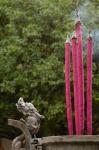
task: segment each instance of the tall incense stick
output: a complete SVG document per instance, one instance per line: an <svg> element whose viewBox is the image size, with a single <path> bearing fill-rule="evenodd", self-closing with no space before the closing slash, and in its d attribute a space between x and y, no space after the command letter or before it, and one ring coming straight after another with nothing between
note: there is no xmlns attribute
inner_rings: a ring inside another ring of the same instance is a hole
<svg viewBox="0 0 99 150"><path fill-rule="evenodd" d="M67 40L65 44L65 73L66 87L66 107L67 115L68 129L69 135L72 135L73 133L73 128L72 113L72 107L71 100L70 85L70 44L68 40Z"/></svg>
<svg viewBox="0 0 99 150"><path fill-rule="evenodd" d="M75 117L75 121L76 135L79 135L79 112L78 108L79 110L78 103L78 87L77 72L77 40L76 36L73 36L72 39L72 54L73 68L73 73L74 87L74 105Z"/></svg>
<svg viewBox="0 0 99 150"><path fill-rule="evenodd" d="M92 37L93 36L89 35L87 43L87 133L90 135L92 135L92 52L93 46L92 41Z"/></svg>
<svg viewBox="0 0 99 150"><path fill-rule="evenodd" d="M78 105L79 109L79 122L80 134L83 134L84 130L84 75L83 60L83 53L82 38L82 30L81 23L79 19L79 17L76 23L76 34L78 41L77 56L77 68L78 72L77 70L78 89L78 103L79 107Z"/></svg>

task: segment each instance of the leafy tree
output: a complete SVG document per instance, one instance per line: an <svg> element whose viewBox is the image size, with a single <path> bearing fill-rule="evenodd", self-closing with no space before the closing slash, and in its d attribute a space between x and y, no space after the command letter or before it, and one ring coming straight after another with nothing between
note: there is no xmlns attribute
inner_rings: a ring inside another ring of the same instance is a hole
<svg viewBox="0 0 99 150"><path fill-rule="evenodd" d="M56 133L59 128L61 133L65 127L65 113L64 74L64 43L67 33L72 29L72 23L70 17L71 10L73 9L72 3L68 0L67 1L47 0L33 0L29 1L25 0L12 0L10 1L6 0L2 1L2 0L0 2L0 35L0 68L0 101L1 127L1 132L5 120L9 118L17 118L18 114L15 107L15 103L20 96L23 96L25 100L31 100L38 108L40 112L46 116L46 120L43 125L46 130L45 134L50 133L48 134ZM49 126L52 122L53 129ZM62 129L60 124L64 124L63 125ZM57 121L57 116L59 118ZM9 135L9 131L4 131L8 132Z"/></svg>

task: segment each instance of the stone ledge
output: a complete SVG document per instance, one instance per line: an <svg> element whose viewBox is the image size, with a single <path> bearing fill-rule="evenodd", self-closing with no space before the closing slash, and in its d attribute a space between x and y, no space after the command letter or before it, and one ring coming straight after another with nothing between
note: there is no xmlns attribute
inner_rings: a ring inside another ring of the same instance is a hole
<svg viewBox="0 0 99 150"><path fill-rule="evenodd" d="M79 136L54 136L44 137L39 139L39 144L37 145L41 145L41 148L39 149L38 147L37 149L33 148L33 144L32 143L31 150L42 150L42 149L47 150L65 150L63 149L72 150L78 150L76 149L83 150L81 149L86 150L98 150L99 148L99 135L83 135ZM25 150L24 148L20 150Z"/></svg>
<svg viewBox="0 0 99 150"><path fill-rule="evenodd" d="M52 143L61 143L59 142L66 143L70 143L81 142L79 143L85 142L90 143L88 142L93 143L99 143L99 135L81 135L79 136L54 136L44 137L41 139L41 143L43 144Z"/></svg>

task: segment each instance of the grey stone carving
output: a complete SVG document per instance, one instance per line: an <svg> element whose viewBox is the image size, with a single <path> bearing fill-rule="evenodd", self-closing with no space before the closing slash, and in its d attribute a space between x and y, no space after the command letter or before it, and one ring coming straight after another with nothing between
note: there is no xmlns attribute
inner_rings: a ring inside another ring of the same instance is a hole
<svg viewBox="0 0 99 150"><path fill-rule="evenodd" d="M33 149L36 150L37 148L35 149L35 145L39 145L39 142L37 138L36 139L36 134L37 134L40 128L40 120L45 118L44 117L44 116L39 114L39 113L32 103L26 102L25 103L22 97L21 97L16 104L18 111L22 113L23 114L23 118L20 119L20 121L12 119L9 119L8 122L9 125L19 128L22 132L22 134L15 138L12 143L12 150L19 150L23 147L24 149L24 146L26 150L30 150ZM34 148L31 148L31 144L33 144L34 142ZM34 135L34 138L32 138L32 135Z"/></svg>
<svg viewBox="0 0 99 150"><path fill-rule="evenodd" d="M22 134L17 137L16 136L12 143L12 149L10 150L19 150L23 147L27 148L25 149L27 150L31 150L31 142L32 138L30 133L28 129L24 123L20 121L12 119L8 119L8 125L18 128L22 131Z"/></svg>
<svg viewBox="0 0 99 150"><path fill-rule="evenodd" d="M21 98L23 97L19 98L18 102L16 104L18 111L22 113L24 115L25 119L22 118L21 121L25 123L31 134L34 135L38 133L40 126L40 120L45 118L43 117L45 116L40 115L39 113L32 103L24 102L23 98Z"/></svg>

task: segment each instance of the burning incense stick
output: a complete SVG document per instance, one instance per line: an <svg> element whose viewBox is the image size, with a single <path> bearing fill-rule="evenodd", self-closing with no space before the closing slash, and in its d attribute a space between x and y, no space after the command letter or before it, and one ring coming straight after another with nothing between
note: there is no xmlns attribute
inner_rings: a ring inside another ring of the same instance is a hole
<svg viewBox="0 0 99 150"><path fill-rule="evenodd" d="M78 105L79 109L79 122L80 134L83 134L84 130L84 75L83 60L83 54L82 39L82 31L80 19L78 18L77 22L76 23L76 34L78 42L77 53L77 72L78 88L78 103L79 107Z"/></svg>
<svg viewBox="0 0 99 150"><path fill-rule="evenodd" d="M91 33L88 38L87 45L87 133L90 135L92 135L92 48L93 50L92 38Z"/></svg>
<svg viewBox="0 0 99 150"><path fill-rule="evenodd" d="M74 86L74 105L75 117L75 121L76 135L79 135L79 112L78 108L79 110L78 103L78 87L77 72L77 40L76 36L73 36L72 39L72 54L73 68L73 72Z"/></svg>
<svg viewBox="0 0 99 150"><path fill-rule="evenodd" d="M73 133L73 128L72 113L72 107L71 100L70 85L70 44L68 40L67 40L65 44L65 73L66 87L66 105L67 115L68 129L69 135L72 135Z"/></svg>

